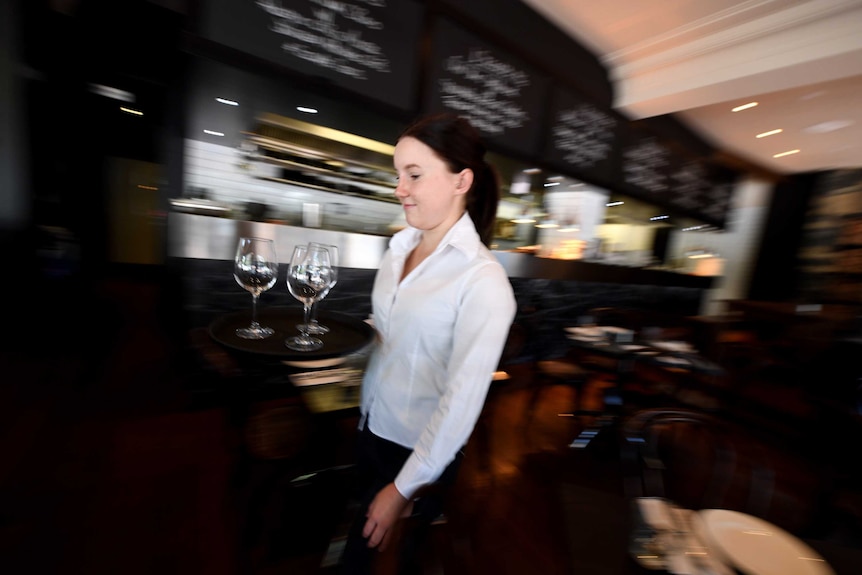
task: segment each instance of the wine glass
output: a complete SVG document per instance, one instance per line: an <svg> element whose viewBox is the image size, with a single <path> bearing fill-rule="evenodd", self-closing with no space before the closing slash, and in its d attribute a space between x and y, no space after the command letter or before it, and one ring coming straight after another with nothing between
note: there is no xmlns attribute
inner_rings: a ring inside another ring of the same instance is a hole
<svg viewBox="0 0 862 575"><path fill-rule="evenodd" d="M315 242L310 242L309 246L319 246L325 248L329 253L331 266L332 270L330 283L316 302L312 303L311 313L310 315L311 319L305 327L307 332L312 335L322 335L327 333L331 330L326 326L318 322L316 318L317 302L325 298L338 281L338 268L339 262L337 246L329 244L322 244Z"/></svg>
<svg viewBox="0 0 862 575"><path fill-rule="evenodd" d="M293 296L303 304L304 312L304 321L296 327L300 330L300 335L287 339L284 344L290 349L296 351L312 351L321 348L324 343L319 339L310 337L306 327L309 323L310 310L313 303L321 298L330 285L332 269L328 250L321 246L303 245L296 245L290 263L287 278L288 289Z"/></svg>
<svg viewBox="0 0 862 575"><path fill-rule="evenodd" d="M234 277L238 284L252 294L253 301L251 322L249 326L244 328L238 328L235 333L239 337L245 339L261 339L271 336L274 332L273 328L261 326L257 321L257 303L260 294L273 286L277 279L278 267L275 249L273 240L253 237L241 237L238 242L234 263Z"/></svg>

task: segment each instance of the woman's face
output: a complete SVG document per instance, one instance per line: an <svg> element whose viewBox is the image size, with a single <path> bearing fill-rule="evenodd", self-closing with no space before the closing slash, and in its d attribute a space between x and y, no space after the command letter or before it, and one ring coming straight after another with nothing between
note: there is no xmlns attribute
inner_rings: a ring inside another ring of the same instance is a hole
<svg viewBox="0 0 862 575"><path fill-rule="evenodd" d="M395 195L401 202L408 224L423 231L446 231L462 216L465 205L465 195L472 184L472 170L466 169L458 173L452 173L446 163L428 146L413 137L403 137L396 145L394 155L394 165L398 178Z"/></svg>

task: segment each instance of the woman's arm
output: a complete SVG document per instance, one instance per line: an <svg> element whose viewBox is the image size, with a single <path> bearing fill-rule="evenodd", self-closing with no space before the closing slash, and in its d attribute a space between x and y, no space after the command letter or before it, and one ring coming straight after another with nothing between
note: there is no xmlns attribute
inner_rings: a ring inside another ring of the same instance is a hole
<svg viewBox="0 0 862 575"><path fill-rule="evenodd" d="M481 413L493 373L496 369L516 310L516 304L511 286L503 268L495 263L481 267L465 282L453 334L453 345L448 367L447 385L436 409L395 481L396 488L407 499L411 499L416 490L435 481L467 441Z"/></svg>

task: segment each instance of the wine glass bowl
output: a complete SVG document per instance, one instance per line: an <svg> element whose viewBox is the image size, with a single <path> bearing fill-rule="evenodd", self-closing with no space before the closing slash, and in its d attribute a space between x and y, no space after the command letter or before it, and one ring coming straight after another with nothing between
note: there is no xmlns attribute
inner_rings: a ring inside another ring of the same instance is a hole
<svg viewBox="0 0 862 575"><path fill-rule="evenodd" d="M271 288L276 283L278 272L278 264L273 240L269 239L252 237L241 237L238 242L234 260L234 278L239 285L251 293L253 299L251 324L247 327L236 329L236 336L245 339L263 339L272 335L275 331L269 327L261 326L257 321L257 302L261 293Z"/></svg>
<svg viewBox="0 0 862 575"><path fill-rule="evenodd" d="M312 351L323 347L323 342L317 338L310 337L308 330L310 311L313 303L325 296L330 287L332 271L328 249L321 246L305 245L297 245L294 249L288 271L287 280L288 289L292 296L303 304L304 316L304 322L296 327L301 331L299 336L289 338L284 342L288 348L295 351Z"/></svg>

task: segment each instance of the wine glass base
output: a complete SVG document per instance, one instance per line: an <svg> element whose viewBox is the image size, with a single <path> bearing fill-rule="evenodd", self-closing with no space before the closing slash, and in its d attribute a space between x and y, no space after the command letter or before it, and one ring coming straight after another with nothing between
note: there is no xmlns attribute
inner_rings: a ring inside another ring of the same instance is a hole
<svg viewBox="0 0 862 575"><path fill-rule="evenodd" d="M312 322L307 325L300 324L296 326L298 330L303 331L309 334L314 335L323 335L329 333L330 329L326 326L316 322Z"/></svg>
<svg viewBox="0 0 862 575"><path fill-rule="evenodd" d="M301 352L318 350L323 347L323 343L320 339L314 338L305 338L298 336L286 339L285 344L288 349Z"/></svg>
<svg viewBox="0 0 862 575"><path fill-rule="evenodd" d="M274 329L267 327L258 326L258 327L237 328L235 332L237 336L243 339L264 339L274 334Z"/></svg>

